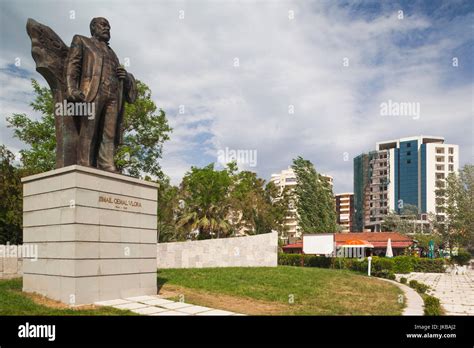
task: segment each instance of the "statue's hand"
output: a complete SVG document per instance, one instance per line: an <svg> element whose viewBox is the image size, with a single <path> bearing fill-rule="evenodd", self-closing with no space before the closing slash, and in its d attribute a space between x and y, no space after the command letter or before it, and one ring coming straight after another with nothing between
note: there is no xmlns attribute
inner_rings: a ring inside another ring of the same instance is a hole
<svg viewBox="0 0 474 348"><path fill-rule="evenodd" d="M116 71L118 78L122 80L126 79L127 75L127 73L125 69L123 67L119 66L120 67L117 67Z"/></svg>
<svg viewBox="0 0 474 348"><path fill-rule="evenodd" d="M85 97L84 93L77 89L73 89L75 90L72 90L71 94L70 94L68 99L73 102L82 102L84 101L86 97Z"/></svg>

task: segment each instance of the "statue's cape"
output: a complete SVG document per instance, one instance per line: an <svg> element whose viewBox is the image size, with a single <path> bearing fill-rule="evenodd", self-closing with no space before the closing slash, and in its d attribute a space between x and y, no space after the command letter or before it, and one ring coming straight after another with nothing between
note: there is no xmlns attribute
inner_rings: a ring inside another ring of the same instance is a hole
<svg viewBox="0 0 474 348"><path fill-rule="evenodd" d="M36 21L30 18L28 19L26 28L32 42L32 55L36 65L36 69L47 81L50 87L53 91L59 89L64 93L65 82L65 73L64 64L68 54L69 48L51 28Z"/></svg>

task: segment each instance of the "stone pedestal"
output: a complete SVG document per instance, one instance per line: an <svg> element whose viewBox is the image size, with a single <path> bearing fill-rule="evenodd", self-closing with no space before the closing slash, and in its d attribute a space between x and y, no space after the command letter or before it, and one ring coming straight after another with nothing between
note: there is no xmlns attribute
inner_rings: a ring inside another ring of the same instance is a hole
<svg viewBox="0 0 474 348"><path fill-rule="evenodd" d="M157 211L157 184L91 168L73 165L44 173L23 178L23 234L24 244L33 244L38 246L38 260L24 258L23 271L23 291L35 292L71 305L91 304L92 302L144 295L153 295L157 293L156 277Z"/></svg>

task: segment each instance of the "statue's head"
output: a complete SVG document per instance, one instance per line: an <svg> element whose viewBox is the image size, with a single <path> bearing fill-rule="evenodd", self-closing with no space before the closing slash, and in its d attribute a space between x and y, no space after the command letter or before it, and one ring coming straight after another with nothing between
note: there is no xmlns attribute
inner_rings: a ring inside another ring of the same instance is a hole
<svg viewBox="0 0 474 348"><path fill-rule="evenodd" d="M108 42L110 39L110 25L106 18L100 17L96 17L92 19L90 23L90 27L91 35L101 41Z"/></svg>

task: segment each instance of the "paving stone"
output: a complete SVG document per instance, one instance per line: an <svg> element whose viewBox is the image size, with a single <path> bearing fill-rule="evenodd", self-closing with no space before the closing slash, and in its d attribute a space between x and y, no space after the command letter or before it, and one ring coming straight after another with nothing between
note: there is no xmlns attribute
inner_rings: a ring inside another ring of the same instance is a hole
<svg viewBox="0 0 474 348"><path fill-rule="evenodd" d="M130 303L118 305L112 306L115 308L120 309L131 310L135 309L148 307L148 305L136 302L130 302Z"/></svg>
<svg viewBox="0 0 474 348"><path fill-rule="evenodd" d="M118 309L126 310L130 310L135 313L144 315L159 316L157 315L170 316L195 315L244 315L228 311L220 310L207 307L194 305L182 302L178 302L169 300L155 296L139 296L137 297L131 297L123 299L119 299L113 300L96 302L95 304L99 306L111 306Z"/></svg>
<svg viewBox="0 0 474 348"><path fill-rule="evenodd" d="M149 305L157 306L161 306L163 304L169 304L174 303L176 302L164 299L156 299L152 300L140 301L142 303Z"/></svg>
<svg viewBox="0 0 474 348"><path fill-rule="evenodd" d="M198 313L195 315L200 316L219 316L234 315L235 313L227 311L221 310L210 310L212 311L201 312L203 313Z"/></svg>
<svg viewBox="0 0 474 348"><path fill-rule="evenodd" d="M132 302L127 300L121 299L114 299L116 300L101 301L93 303L98 306L112 306L126 304L130 303Z"/></svg>
<svg viewBox="0 0 474 348"><path fill-rule="evenodd" d="M131 297L127 298L124 299L133 302L140 302L152 300L155 300L156 298L152 296L139 296L135 297Z"/></svg>
<svg viewBox="0 0 474 348"><path fill-rule="evenodd" d="M192 306L175 309L178 311L191 314L195 314L207 311L210 311L214 309L206 307L192 305Z"/></svg>
<svg viewBox="0 0 474 348"><path fill-rule="evenodd" d="M166 311L152 314L150 315L157 316L182 316L191 315L188 313L181 312L170 310L168 311Z"/></svg>
<svg viewBox="0 0 474 348"><path fill-rule="evenodd" d="M193 305L185 303L179 302L174 302L172 303L165 303L158 305L161 307L174 310L175 309L183 308L185 307L189 307Z"/></svg>
<svg viewBox="0 0 474 348"><path fill-rule="evenodd" d="M134 309L131 311L142 315L151 315L162 312L166 311L168 310L163 308L152 306L149 307Z"/></svg>
<svg viewBox="0 0 474 348"><path fill-rule="evenodd" d="M428 292L439 299L447 315L474 315L474 271L471 269L467 269L465 274L443 273L445 274L431 273L412 273L408 275L399 275L407 277L410 280L414 279L429 286L432 289Z"/></svg>

